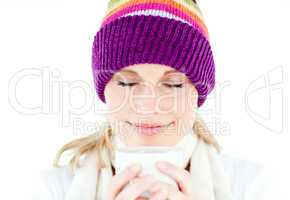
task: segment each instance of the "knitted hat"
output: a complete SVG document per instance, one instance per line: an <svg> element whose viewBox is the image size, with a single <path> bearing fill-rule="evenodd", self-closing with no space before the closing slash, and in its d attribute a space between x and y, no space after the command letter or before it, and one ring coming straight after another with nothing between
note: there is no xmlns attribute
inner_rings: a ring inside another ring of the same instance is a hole
<svg viewBox="0 0 290 200"><path fill-rule="evenodd" d="M215 67L212 50L210 44L208 31L204 21L202 13L197 4L192 0L111 0L108 4L108 9L102 23L100 28L94 37L92 52L92 66L95 88L100 99L105 103L105 99L104 92L106 84L110 81L115 72L127 66L135 64L148 63L159 64L169 66L185 74L196 88L198 92L198 108L202 105L206 99L207 95L211 92L215 84Z"/></svg>

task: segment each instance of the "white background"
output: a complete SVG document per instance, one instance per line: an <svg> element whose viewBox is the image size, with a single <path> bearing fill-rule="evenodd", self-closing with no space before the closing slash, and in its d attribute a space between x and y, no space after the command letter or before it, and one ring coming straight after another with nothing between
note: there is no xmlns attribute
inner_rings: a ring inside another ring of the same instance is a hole
<svg viewBox="0 0 290 200"><path fill-rule="evenodd" d="M1 176L3 199L23 199L23 194L27 193L27 187L30 183L30 177L42 170L50 168L56 151L64 144L72 139L92 133L94 129L105 117L98 112L105 107L97 98L94 92L91 68L91 48L94 35L98 29L105 12L107 1L95 0L80 1L76 0L28 0L24 1L16 0L0 1L0 25L1 109ZM290 139L289 134L289 79L290 25L289 0L271 0L203 0L200 4L209 30L216 61L216 87L200 110L201 115L205 118L226 153L241 159L245 159L277 167L278 172L287 166Z"/></svg>

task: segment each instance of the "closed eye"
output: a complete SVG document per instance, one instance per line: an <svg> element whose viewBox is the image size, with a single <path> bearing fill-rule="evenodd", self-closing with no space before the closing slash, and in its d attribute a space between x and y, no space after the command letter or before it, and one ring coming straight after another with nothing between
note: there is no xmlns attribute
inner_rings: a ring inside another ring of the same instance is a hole
<svg viewBox="0 0 290 200"><path fill-rule="evenodd" d="M181 84L170 84L164 83L165 86L170 88L174 87L178 88L182 88L183 86L182 82Z"/></svg>
<svg viewBox="0 0 290 200"><path fill-rule="evenodd" d="M123 87L127 86L131 87L137 84L138 83L127 83L120 81L118 81L118 85L122 86Z"/></svg>
<svg viewBox="0 0 290 200"><path fill-rule="evenodd" d="M122 86L123 87L127 87L125 86L131 87L139 83L133 83L135 82L130 83L126 83L121 81L118 81L118 85ZM165 86L171 88L175 88L173 87L178 88L182 88L183 86L182 82L181 84L172 84L164 83Z"/></svg>

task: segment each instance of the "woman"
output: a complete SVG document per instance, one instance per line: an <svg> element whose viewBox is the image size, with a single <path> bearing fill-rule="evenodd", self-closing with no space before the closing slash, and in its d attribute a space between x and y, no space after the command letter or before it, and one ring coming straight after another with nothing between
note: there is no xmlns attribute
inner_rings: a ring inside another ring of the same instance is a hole
<svg viewBox="0 0 290 200"><path fill-rule="evenodd" d="M97 93L100 99L107 104L108 112L108 120L102 129L91 135L70 142L59 150L54 163L55 169L47 172L43 184L42 196L46 199L87 200L98 200L145 199L140 196L144 191L151 191L151 200L161 199L180 200L233 200L251 199L252 183L263 167L248 161L243 161L221 154L219 145L197 112L203 104L215 85L215 65L209 39L209 35L200 10L196 2L188 0L111 0L101 28L94 37L92 62L94 81ZM177 182L178 188L156 179L152 176L140 176L141 169L139 165L130 166L118 174L115 173L114 158L115 149L120 147L145 146L158 146L182 147L184 155L183 160L185 164L182 169L169 162L161 161L156 163L156 167L160 172ZM58 166L58 160L65 151L73 151L73 156L68 166ZM132 183L125 187L128 182Z"/></svg>

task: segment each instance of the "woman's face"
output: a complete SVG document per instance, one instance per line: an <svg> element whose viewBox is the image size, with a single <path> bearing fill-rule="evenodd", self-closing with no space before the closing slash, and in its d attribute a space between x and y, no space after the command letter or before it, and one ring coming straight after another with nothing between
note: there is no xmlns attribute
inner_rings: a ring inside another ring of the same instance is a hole
<svg viewBox="0 0 290 200"><path fill-rule="evenodd" d="M153 146L157 145L164 146L170 146L176 144L183 135L192 128L195 118L195 111L197 107L197 91L188 78L182 73L177 71L173 68L168 66L156 64L139 64L126 67L115 73L112 78L106 86L105 91L106 104L108 109L108 118L113 130L113 134L117 134L124 143L130 146L137 146L144 145Z"/></svg>

